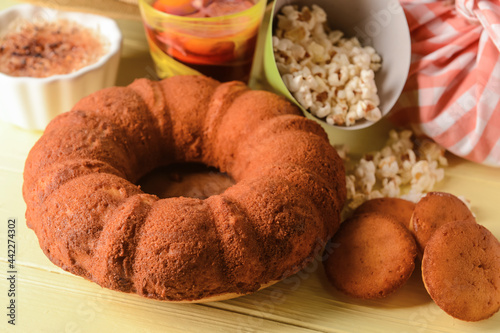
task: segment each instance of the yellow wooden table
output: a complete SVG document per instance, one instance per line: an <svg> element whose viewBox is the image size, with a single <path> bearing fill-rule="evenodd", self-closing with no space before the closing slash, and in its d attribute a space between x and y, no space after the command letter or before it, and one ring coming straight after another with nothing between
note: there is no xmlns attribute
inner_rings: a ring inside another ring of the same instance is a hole
<svg viewBox="0 0 500 333"><path fill-rule="evenodd" d="M426 293L417 269L411 279L400 291L386 299L375 301L358 301L339 294L328 285L321 264L315 262L299 273L275 285L251 295L226 301L203 304L172 304L144 299L138 296L106 290L95 284L61 270L50 262L40 250L36 236L25 224L25 207L21 192L24 161L30 149L42 133L23 130L6 123L0 123L0 310L0 332L206 332L500 332L500 313L487 320L476 323L467 323L452 318L437 307ZM500 170L471 163L451 156L444 180L436 189L464 196L470 200L478 221L500 238ZM125 37L118 84L125 85L137 77L154 77L154 68L149 56L141 24L138 20L118 21ZM387 135L387 124L382 124L360 132L336 132L336 141L350 144L356 151L371 150L382 144ZM16 218L16 274L15 297L8 297L9 289L8 224L9 218ZM15 326L8 324L9 301L15 298L16 314ZM1 0L0 9L13 5L15 1Z"/></svg>

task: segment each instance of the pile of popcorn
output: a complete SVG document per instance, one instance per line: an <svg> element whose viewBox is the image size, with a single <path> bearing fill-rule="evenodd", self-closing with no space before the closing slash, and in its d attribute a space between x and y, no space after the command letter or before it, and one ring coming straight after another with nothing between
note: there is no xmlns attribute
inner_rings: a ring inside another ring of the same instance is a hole
<svg viewBox="0 0 500 333"><path fill-rule="evenodd" d="M397 197L416 202L426 193L433 190L435 184L444 178L444 171L443 167L447 165L447 160L444 155L445 150L434 142L426 139L416 140L411 130L396 131L391 129L386 145L379 151L367 154L357 161L350 160L347 149L342 146L336 147L346 166L347 203L345 215L351 212L364 202L370 199L385 197Z"/></svg>
<svg viewBox="0 0 500 333"><path fill-rule="evenodd" d="M374 78L376 72L381 66L381 58L373 47L367 46L363 47L357 38L344 38L342 32L337 30L330 31L327 25L327 17L325 11L316 5L312 5L311 9L306 6L299 11L297 6L288 5L283 7L281 12L278 16L277 28L273 37L273 48L278 69L287 88L301 105L318 118L325 118L326 122L332 125L352 126L359 119L366 119L370 121L377 121L382 117L381 112L378 107L380 103Z"/></svg>

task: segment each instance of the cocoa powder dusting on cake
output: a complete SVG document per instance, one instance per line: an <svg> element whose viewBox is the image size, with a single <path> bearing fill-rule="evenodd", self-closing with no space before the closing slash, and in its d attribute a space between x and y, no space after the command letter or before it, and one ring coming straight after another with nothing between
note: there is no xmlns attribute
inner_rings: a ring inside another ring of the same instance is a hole
<svg viewBox="0 0 500 333"><path fill-rule="evenodd" d="M71 21L60 19L59 20L20 24L0 38L0 72L11 76L48 77L54 75L71 73L96 62L106 52L107 42L97 32Z"/></svg>

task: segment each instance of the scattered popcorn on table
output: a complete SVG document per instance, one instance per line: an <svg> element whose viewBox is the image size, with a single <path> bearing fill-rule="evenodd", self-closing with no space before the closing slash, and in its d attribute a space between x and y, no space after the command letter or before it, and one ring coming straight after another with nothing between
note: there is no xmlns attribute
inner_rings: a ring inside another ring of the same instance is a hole
<svg viewBox="0 0 500 333"><path fill-rule="evenodd" d="M342 125L349 126L354 125L357 120L364 119L376 121L383 117L378 107L380 103L374 78L376 72L381 66L381 58L373 47L367 46L363 47L357 38L344 38L342 32L337 30L330 31L326 24L327 20L325 11L317 5L312 5L311 9L306 6L299 11L297 6L288 5L283 7L281 12L278 16L278 23L273 40L273 45L276 62L284 83L299 103L306 109L319 118L325 119L330 125Z"/></svg>
<svg viewBox="0 0 500 333"><path fill-rule="evenodd" d="M356 161L350 159L348 152L345 146L336 147L346 166L347 204L343 215L347 216L362 203L370 199L385 197L399 197L417 203L425 193L432 191L436 183L444 179L444 171L443 167L447 165L447 160L444 154L445 150L434 142L426 139L417 141L410 130L397 131L391 130L386 145L379 151L366 154L360 159Z"/></svg>

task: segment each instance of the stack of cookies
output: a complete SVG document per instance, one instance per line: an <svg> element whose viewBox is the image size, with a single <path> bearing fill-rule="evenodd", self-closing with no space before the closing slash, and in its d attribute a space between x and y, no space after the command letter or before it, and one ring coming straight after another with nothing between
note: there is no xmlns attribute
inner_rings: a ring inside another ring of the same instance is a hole
<svg viewBox="0 0 500 333"><path fill-rule="evenodd" d="M410 277L414 269L417 258L421 259L423 281L428 293L438 306L453 317L467 321L476 321L488 318L500 309L500 242L484 227L476 223L474 216L465 204L452 194L440 192L430 192L416 204L402 199L394 198L383 198L367 201L356 210L353 216L342 224L340 229L331 241L331 252L324 264L328 279L336 288L348 295L359 298L370 299L385 297L400 288Z"/></svg>

